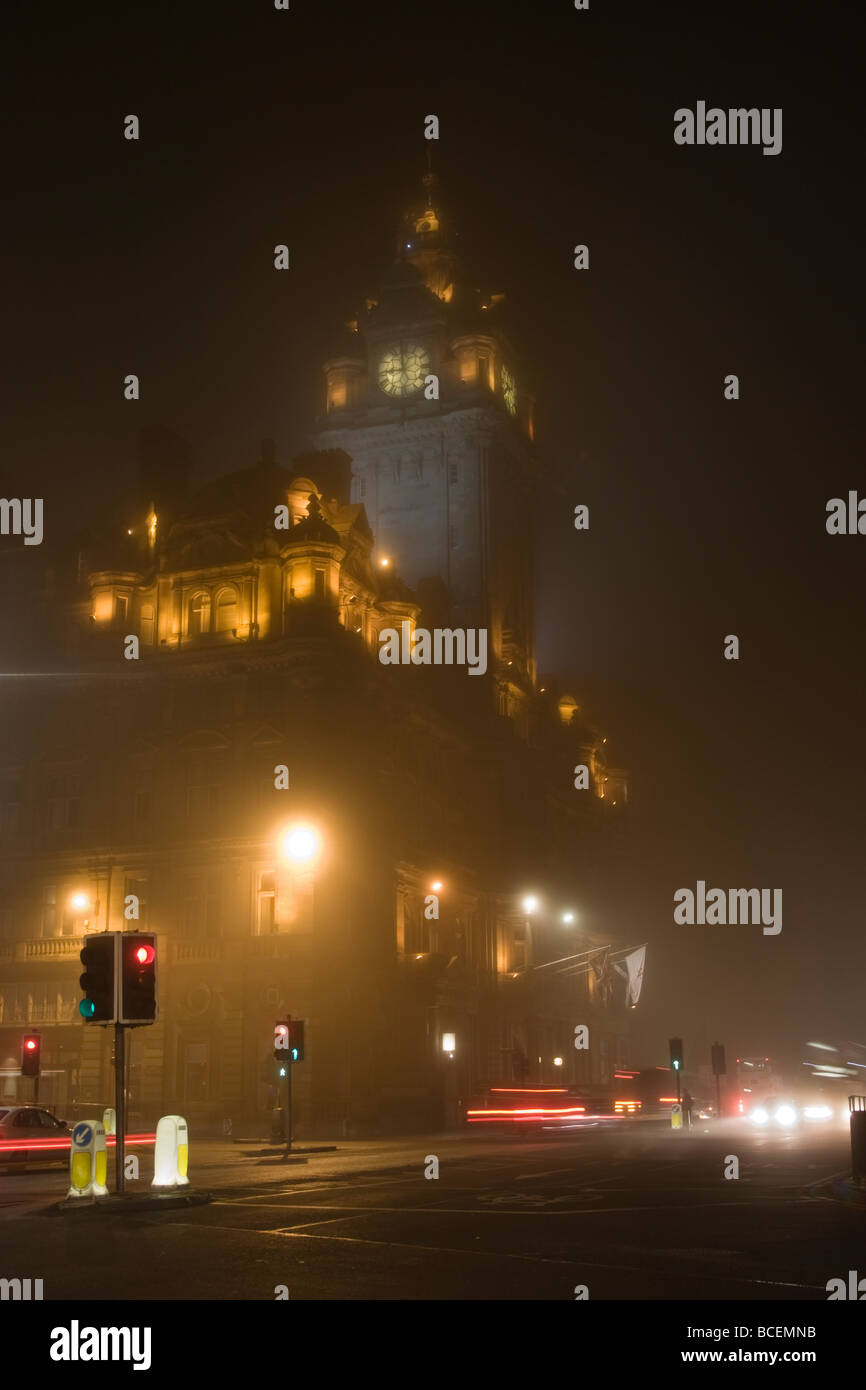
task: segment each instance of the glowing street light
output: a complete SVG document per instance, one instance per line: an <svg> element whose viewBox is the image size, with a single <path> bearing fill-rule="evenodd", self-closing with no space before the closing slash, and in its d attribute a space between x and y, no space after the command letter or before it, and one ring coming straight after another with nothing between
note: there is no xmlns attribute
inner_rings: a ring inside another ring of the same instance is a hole
<svg viewBox="0 0 866 1390"><path fill-rule="evenodd" d="M522 899L522 908L525 913L530 914L536 911L539 905L539 900L535 895L529 894Z"/></svg>
<svg viewBox="0 0 866 1390"><path fill-rule="evenodd" d="M431 891L437 893L441 891L443 887L443 882L440 880L435 880L430 884Z"/></svg>
<svg viewBox="0 0 866 1390"><path fill-rule="evenodd" d="M78 911L85 911L89 906L89 897L84 893L79 891L73 894L70 899L71 906Z"/></svg>
<svg viewBox="0 0 866 1390"><path fill-rule="evenodd" d="M281 837L281 851L285 858L298 865L311 864L321 852L321 843L319 835L315 828L305 823L298 823L288 828Z"/></svg>
<svg viewBox="0 0 866 1390"><path fill-rule="evenodd" d="M575 915L572 911L567 911L562 914L562 924L570 925L574 923L575 919Z"/></svg>

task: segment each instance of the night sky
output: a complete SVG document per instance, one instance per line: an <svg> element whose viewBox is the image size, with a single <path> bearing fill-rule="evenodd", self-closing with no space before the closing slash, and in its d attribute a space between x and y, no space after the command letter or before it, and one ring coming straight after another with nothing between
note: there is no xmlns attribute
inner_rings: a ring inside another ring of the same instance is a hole
<svg viewBox="0 0 866 1390"><path fill-rule="evenodd" d="M862 259L853 37L817 6L592 3L586 15L559 3L340 4L295 0L288 15L263 0L231 4L43 5L5 21L4 496L44 496L47 539L121 510L134 480L138 427L163 424L186 438L199 481L255 462L264 436L275 438L279 462L308 447L327 341L388 264L400 215L425 168L424 116L436 112L442 125L433 160L468 254L485 286L506 289L537 381L537 443L560 486L539 490L539 668L563 673L631 776L630 830L610 899L585 908L627 943L649 942L646 991L636 1014L637 1061L666 1061L665 1038L678 1032L699 1061L717 1036L735 1053L800 1054L803 1041L828 1035L864 1041L864 734L863 583L866 537L827 536L826 501L866 485L859 429L856 274ZM711 105L783 108L783 153L770 158L754 147L680 148L673 143L673 112L702 100ZM709 886L783 888L784 931L773 938L754 926L675 927L672 893L702 877ZM137 145L122 139L123 116L134 111L143 124ZM143 401L122 401L125 373L141 375ZM290 244L292 271L273 271L273 245ZM590 272L573 270L572 246L589 244ZM725 634L741 637L740 662L722 660ZM572 530L576 503L590 505L590 532ZM723 400L723 377L738 373L742 399Z"/></svg>

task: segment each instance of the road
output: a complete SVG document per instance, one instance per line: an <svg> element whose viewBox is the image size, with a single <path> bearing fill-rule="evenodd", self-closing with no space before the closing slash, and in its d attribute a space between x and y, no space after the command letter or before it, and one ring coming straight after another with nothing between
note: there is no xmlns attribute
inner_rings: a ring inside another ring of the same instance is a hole
<svg viewBox="0 0 866 1390"><path fill-rule="evenodd" d="M684 1135L637 1125L538 1139L479 1136L341 1143L337 1153L310 1154L305 1163L287 1165L249 1147L221 1142L192 1145L192 1179L213 1193L212 1203L188 1210L120 1216L57 1216L53 1205L67 1186L62 1172L29 1172L0 1179L0 1233L5 1273L44 1278L44 1299L274 1299L277 1286L285 1286L291 1299L573 1300L582 1285L591 1299L826 1300L826 1282L862 1265L866 1238L866 1209L834 1198L830 1178L847 1170L848 1147L844 1129L799 1135L755 1134L734 1121ZM739 1179L725 1179L730 1154L739 1158ZM439 1178L424 1177L430 1155L438 1157ZM86 1279L82 1280L80 1255L87 1245Z"/></svg>

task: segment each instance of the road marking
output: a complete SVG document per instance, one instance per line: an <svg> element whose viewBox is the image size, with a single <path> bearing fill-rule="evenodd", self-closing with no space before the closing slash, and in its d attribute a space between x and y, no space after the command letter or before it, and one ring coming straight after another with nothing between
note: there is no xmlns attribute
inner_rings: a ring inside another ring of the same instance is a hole
<svg viewBox="0 0 866 1390"><path fill-rule="evenodd" d="M570 1215L582 1217L650 1212L654 1213L691 1211L701 1209L729 1209L735 1207L751 1208L800 1204L803 1198L780 1197L742 1201L736 1200L690 1204L686 1207L679 1205L657 1205L628 1207L559 1209L555 1211L493 1210L488 1207L463 1209L446 1208L432 1205L424 1208L389 1206L342 1207L334 1202L326 1204L313 1202L304 1204L260 1203L280 1210L293 1209L302 1211L312 1209L357 1212L364 1214L382 1213L439 1215L446 1214L478 1216L483 1215L563 1218ZM210 1206L233 1205L246 1206L243 1200L217 1199Z"/></svg>
<svg viewBox="0 0 866 1390"><path fill-rule="evenodd" d="M315 1240L427 1251L433 1253L446 1253L500 1261L504 1259L581 1268L593 1268L635 1273L646 1276L646 1265L630 1266L581 1259L558 1259L496 1251L484 1251L468 1248L438 1247L399 1241L389 1241L357 1237L307 1234L290 1229L261 1230L175 1222L172 1229L183 1227L195 1230L219 1230L233 1235L252 1234L290 1239ZM777 1288L796 1288L805 1290L826 1292L824 1285L816 1286L789 1281L749 1278L744 1276L709 1274L688 1270L687 1278L726 1284L743 1284ZM685 1277L686 1271L674 1270L660 1272L663 1278L668 1274L673 1278Z"/></svg>

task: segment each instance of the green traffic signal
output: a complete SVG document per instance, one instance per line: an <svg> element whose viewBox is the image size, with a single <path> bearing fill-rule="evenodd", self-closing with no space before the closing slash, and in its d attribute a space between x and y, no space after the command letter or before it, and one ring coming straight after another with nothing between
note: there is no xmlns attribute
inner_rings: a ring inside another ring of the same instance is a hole
<svg viewBox="0 0 866 1390"><path fill-rule="evenodd" d="M95 1003L90 999L84 999L79 1004L79 1011L82 1017L86 1019L92 1017L95 1012Z"/></svg>

